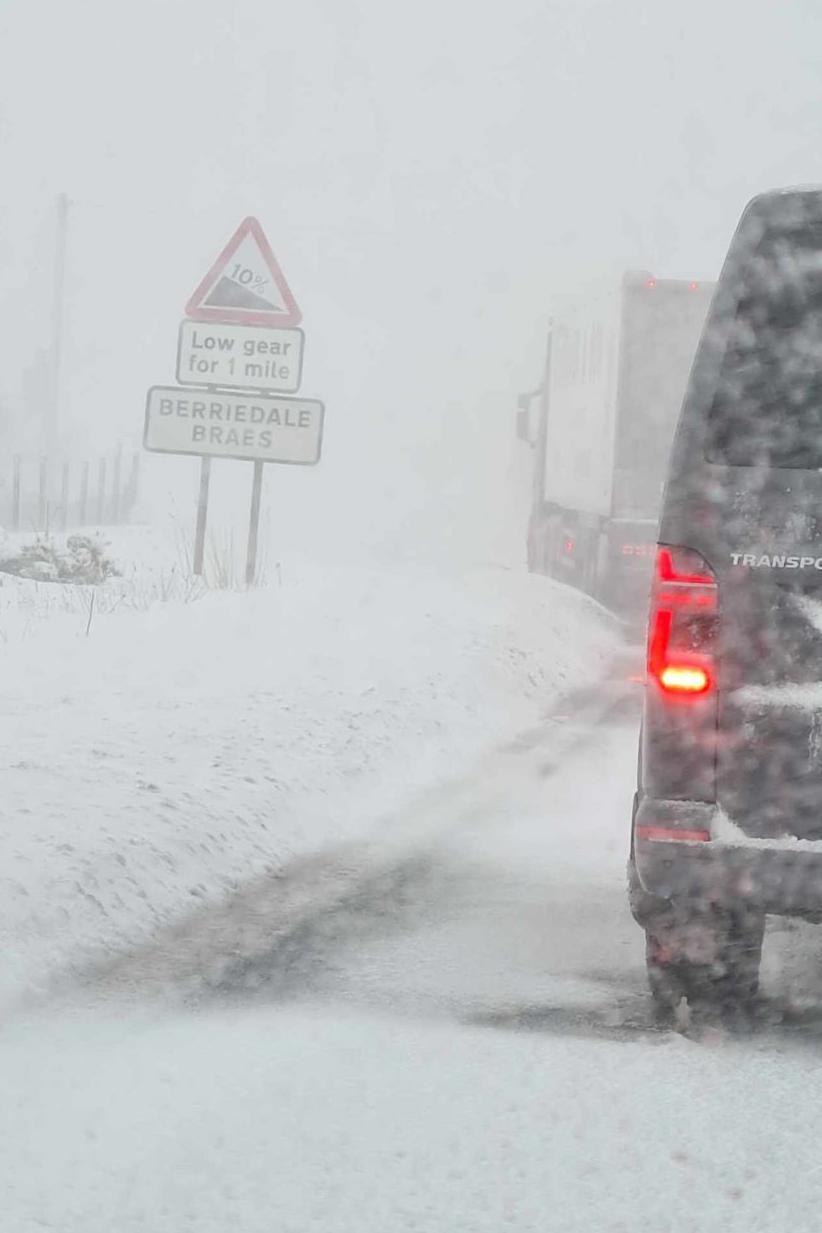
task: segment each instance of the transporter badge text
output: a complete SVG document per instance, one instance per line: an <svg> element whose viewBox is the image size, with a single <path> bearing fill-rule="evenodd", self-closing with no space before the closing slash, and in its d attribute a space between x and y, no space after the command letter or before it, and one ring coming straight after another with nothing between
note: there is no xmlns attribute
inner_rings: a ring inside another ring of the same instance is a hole
<svg viewBox="0 0 822 1233"><path fill-rule="evenodd" d="M818 557L807 555L762 554L733 552L731 556L732 564L753 568L783 569L800 570L813 568L817 570L822 570L822 556Z"/></svg>

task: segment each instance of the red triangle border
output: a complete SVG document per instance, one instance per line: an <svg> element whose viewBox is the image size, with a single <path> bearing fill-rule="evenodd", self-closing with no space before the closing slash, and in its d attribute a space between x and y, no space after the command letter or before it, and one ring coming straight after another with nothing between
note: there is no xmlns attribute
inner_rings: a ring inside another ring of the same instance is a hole
<svg viewBox="0 0 822 1233"><path fill-rule="evenodd" d="M190 319L207 322L233 323L274 327L300 325L302 314L286 281L259 221L253 217L247 217L241 223L187 302L184 314ZM286 313L237 308L206 307L204 302L242 242L249 233L253 236L259 247L271 275L288 309Z"/></svg>

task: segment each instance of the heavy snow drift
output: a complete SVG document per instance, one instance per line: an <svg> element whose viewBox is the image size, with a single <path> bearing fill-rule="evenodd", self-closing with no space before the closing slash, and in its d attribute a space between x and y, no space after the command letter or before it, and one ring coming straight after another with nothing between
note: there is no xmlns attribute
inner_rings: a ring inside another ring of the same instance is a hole
<svg viewBox="0 0 822 1233"><path fill-rule="evenodd" d="M618 632L605 614L587 599L543 579L497 570L455 578L296 562L282 564L268 588L250 592L198 592L133 559L136 540L132 533L115 554L126 576L103 584L91 611L90 591L3 577L0 589L0 651L6 703L2 717L5 812L0 880L1 988L8 994L37 985L56 971L137 943L196 905L222 899L246 881L299 855L390 825L391 811L415 791L466 769L481 753L539 717L566 691L595 681L618 644Z"/></svg>

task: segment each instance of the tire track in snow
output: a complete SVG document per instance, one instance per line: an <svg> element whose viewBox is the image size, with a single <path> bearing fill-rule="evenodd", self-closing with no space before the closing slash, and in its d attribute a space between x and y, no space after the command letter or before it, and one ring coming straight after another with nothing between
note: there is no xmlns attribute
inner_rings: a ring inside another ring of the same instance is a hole
<svg viewBox="0 0 822 1233"><path fill-rule="evenodd" d="M445 835L461 826L492 822L510 794L512 777L546 778L560 768L564 759L590 742L601 729L637 707L636 689L620 662L615 678L565 697L540 723L486 758L473 773L450 784L438 785L410 804L401 816L387 819L377 839L301 859L246 886L221 905L200 910L158 935L152 942L84 973L78 982L91 993L143 999L146 994L190 1002L213 997L294 996L322 956L363 935L404 925L397 904L418 902L431 871L431 848Z"/></svg>

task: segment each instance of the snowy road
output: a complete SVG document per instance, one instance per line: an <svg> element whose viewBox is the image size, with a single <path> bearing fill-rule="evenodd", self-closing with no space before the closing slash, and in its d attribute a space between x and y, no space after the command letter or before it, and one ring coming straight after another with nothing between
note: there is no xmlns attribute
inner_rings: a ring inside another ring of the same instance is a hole
<svg viewBox="0 0 822 1233"><path fill-rule="evenodd" d="M241 1233L533 1230L816 1230L822 1185L818 1156L822 1095L816 1020L743 1039L715 1038L699 1045L653 1028L644 984L641 938L624 905L624 868L636 733L636 687L618 683L590 696L574 714L555 716L442 797L418 803L379 852L350 850L335 874L326 867L318 897L252 890L244 911L204 917L59 1003L6 1023L2 1036L0 1178L2 1230L124 1231L237 1230ZM294 920L271 925L286 904ZM174 990L184 990L186 1008L174 1005Z"/></svg>
<svg viewBox="0 0 822 1233"><path fill-rule="evenodd" d="M309 921L289 943L226 972L220 984L223 996L261 1000L285 996L423 1017L445 1017L470 1022L526 1022L537 1016L547 1027L553 1018L562 1030L622 1035L642 1023L650 1027L639 936L626 908L624 872L633 780L637 706L636 687L613 682L506 750L463 790L444 815L441 801L434 802L432 818L414 817L414 841L389 868L365 877L354 894Z"/></svg>

